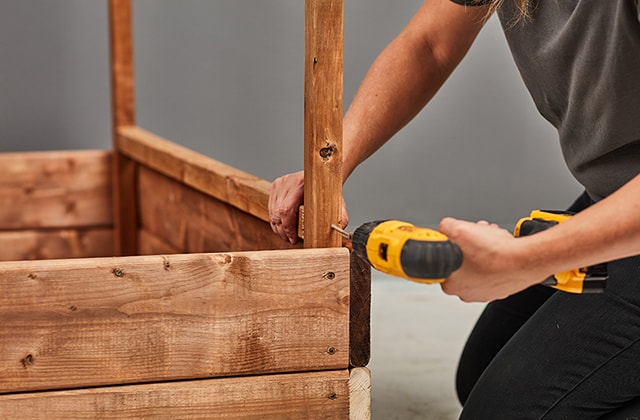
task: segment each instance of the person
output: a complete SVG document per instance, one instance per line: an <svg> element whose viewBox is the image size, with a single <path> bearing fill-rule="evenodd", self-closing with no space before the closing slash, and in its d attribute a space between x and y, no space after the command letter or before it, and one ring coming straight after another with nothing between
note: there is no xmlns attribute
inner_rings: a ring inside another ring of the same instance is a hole
<svg viewBox="0 0 640 420"><path fill-rule="evenodd" d="M427 104L465 55L490 14L497 12L513 57L527 88L541 114L556 127L566 164L586 190L569 209L577 214L569 220L543 232L517 239L494 224L444 218L438 228L463 250L464 264L440 285L444 293L457 296L463 301L489 301L470 335L461 356L457 374L457 392L463 406L462 419L555 419L640 418L640 256L640 134L640 8L638 0L426 0L404 29L375 59L344 117L343 179L401 129ZM270 221L274 232L294 244L297 240L297 209L303 198L303 172L281 176L272 183L269 205ZM609 280L604 294L571 294L538 285L550 274L608 261ZM343 208L343 226L349 217Z"/></svg>

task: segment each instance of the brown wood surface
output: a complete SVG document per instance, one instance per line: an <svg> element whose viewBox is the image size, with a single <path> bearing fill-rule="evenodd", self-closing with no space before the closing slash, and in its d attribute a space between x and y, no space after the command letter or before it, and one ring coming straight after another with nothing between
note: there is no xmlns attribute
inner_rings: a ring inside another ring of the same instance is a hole
<svg viewBox="0 0 640 420"><path fill-rule="evenodd" d="M210 252L278 249L291 249L292 246L275 235L270 228L269 224L224 202L218 200L154 171L141 167L139 176L140 212L141 228L182 252Z"/></svg>
<svg viewBox="0 0 640 420"><path fill-rule="evenodd" d="M138 251L137 234L139 223L139 199L137 187L138 164L121 153L115 151L113 162L114 162L112 170L115 186L113 190L114 214L114 250L113 254L118 256L129 255L137 255Z"/></svg>
<svg viewBox="0 0 640 420"><path fill-rule="evenodd" d="M143 418L164 419L249 419L349 419L349 372L345 370L334 371L272 375L125 386L76 390L5 395L0 395L0 419L44 419L48 420L89 419L139 419ZM351 416L351 419L365 419Z"/></svg>
<svg viewBox="0 0 640 420"><path fill-rule="evenodd" d="M136 181L136 164L121 153L118 141L117 133L119 127L131 125L135 123L135 103L134 80L133 47L132 10L131 0L109 0L110 57L111 61L111 85L112 99L113 163L112 167L113 187L114 240L114 254L119 255L134 255L137 251L137 205L136 201L137 193L135 189Z"/></svg>
<svg viewBox="0 0 640 420"><path fill-rule="evenodd" d="M349 356L349 255L346 249L336 248L215 254L201 254L9 262L0 264L0 393L44 389L54 389L212 377L300 371L347 369Z"/></svg>
<svg viewBox="0 0 640 420"><path fill-rule="evenodd" d="M330 228L331 224L340 224L341 219L342 179L342 123L343 101L343 0L305 0L305 77L304 100L304 158L305 180L304 190L305 220L305 247L311 248L318 247L341 246L341 236Z"/></svg>
<svg viewBox="0 0 640 420"><path fill-rule="evenodd" d="M105 151L57 151L49 152L0 153L0 230L11 230L41 228L59 228L101 226L111 226L113 222L111 203L110 153Z"/></svg>
<svg viewBox="0 0 640 420"><path fill-rule="evenodd" d="M72 258L103 257L113 255L113 228L84 228L82 229L68 229L37 231L39 230L0 231L0 261Z"/></svg>
<svg viewBox="0 0 640 420"><path fill-rule="evenodd" d="M112 109L113 127L135 124L135 101L134 78L132 13L131 0L109 0L109 20L111 75Z"/></svg>
<svg viewBox="0 0 640 420"><path fill-rule="evenodd" d="M138 254L141 255L172 254L177 254L183 252L168 243L155 235L154 234L143 229L140 229L138 233L138 247L139 245Z"/></svg>
<svg viewBox="0 0 640 420"><path fill-rule="evenodd" d="M371 342L370 331L371 303L371 266L353 252L351 252L350 269L350 350L350 365L354 367L364 367L369 363L370 359Z"/></svg>
<svg viewBox="0 0 640 420"><path fill-rule="evenodd" d="M268 202L270 183L262 179L222 163L169 141L138 127L120 127L119 132L119 149L131 158L144 165L208 195L231 205L264 221L268 221Z"/></svg>

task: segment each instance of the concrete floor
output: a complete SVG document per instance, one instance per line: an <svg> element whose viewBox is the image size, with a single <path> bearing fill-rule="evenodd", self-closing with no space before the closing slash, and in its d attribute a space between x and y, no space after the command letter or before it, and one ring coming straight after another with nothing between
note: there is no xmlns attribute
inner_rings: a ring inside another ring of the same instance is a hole
<svg viewBox="0 0 640 420"><path fill-rule="evenodd" d="M409 420L413 419L428 420L457 420L461 408L455 395L454 382L456 365L464 343L484 305L463 303L458 298L444 295L438 285L423 285L385 275L374 271L372 280L371 359L369 366L372 376L372 420Z"/></svg>

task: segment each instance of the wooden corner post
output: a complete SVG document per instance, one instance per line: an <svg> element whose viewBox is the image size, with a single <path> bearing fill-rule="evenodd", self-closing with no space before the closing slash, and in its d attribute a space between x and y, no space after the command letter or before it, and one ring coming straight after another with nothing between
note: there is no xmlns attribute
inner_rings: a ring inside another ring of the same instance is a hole
<svg viewBox="0 0 640 420"><path fill-rule="evenodd" d="M342 134L343 100L343 44L344 4L343 0L305 0L305 77L304 100L304 167L305 171L304 190L305 225L304 230L304 245L308 248L341 246L341 236L331 228L331 224L340 224L342 204Z"/></svg>
<svg viewBox="0 0 640 420"><path fill-rule="evenodd" d="M114 227L114 255L133 255L137 253L137 198L136 185L137 167L136 163L121 153L119 145L119 128L135 125L134 79L133 64L132 0L109 0L109 16L112 102L113 159L112 168Z"/></svg>

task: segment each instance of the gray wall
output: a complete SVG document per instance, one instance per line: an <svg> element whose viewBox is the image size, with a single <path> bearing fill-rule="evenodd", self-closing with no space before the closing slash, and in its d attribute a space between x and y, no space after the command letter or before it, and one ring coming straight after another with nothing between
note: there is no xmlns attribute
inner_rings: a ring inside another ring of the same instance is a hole
<svg viewBox="0 0 640 420"><path fill-rule="evenodd" d="M135 0L137 104L139 125L209 156L269 180L283 173L302 169L303 43L303 1L285 0ZM445 214L470 219L487 219L509 226L533 208L564 208L581 189L564 168L554 130L539 117L517 74L495 17L485 28L466 59L424 112L352 175L344 189L353 227L370 219L397 218L424 225L435 225ZM110 148L110 119L106 1L95 0L0 0L0 151L94 148ZM371 61L398 32L422 3L417 0L394 2L386 0L347 0L345 6L345 106L350 102Z"/></svg>

